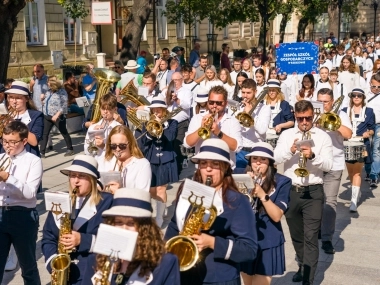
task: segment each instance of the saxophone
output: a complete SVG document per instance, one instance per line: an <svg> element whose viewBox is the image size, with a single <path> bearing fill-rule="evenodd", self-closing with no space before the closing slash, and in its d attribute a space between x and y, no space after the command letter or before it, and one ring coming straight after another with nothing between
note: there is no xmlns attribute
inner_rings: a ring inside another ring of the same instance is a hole
<svg viewBox="0 0 380 285"><path fill-rule="evenodd" d="M60 241L63 235L67 234L71 234L72 230L71 225L71 215L68 213L64 213L60 220L61 224L59 233L58 244L58 255L54 257L51 261L52 274L51 275L51 285L67 285L69 278L69 269L71 262L71 258L69 254L74 250L66 250L64 245ZM76 209L75 208L76 202L76 195L79 189L75 188L72 191L71 199L72 201L72 208Z"/></svg>
<svg viewBox="0 0 380 285"><path fill-rule="evenodd" d="M198 197L192 193L188 199L191 205L191 209L187 219L186 220L181 231L178 236L173 237L167 241L166 246L167 251L174 254L178 257L180 267L180 271L184 271L188 270L194 266L197 261L199 257L199 251L196 245L193 240L188 237L194 234L199 234L201 230L207 230L211 227L217 216L217 209L213 206L209 209L210 213L209 219L206 221L203 220L206 210L206 209L203 205L203 197ZM213 183L211 177L207 177L205 185L209 186Z"/></svg>

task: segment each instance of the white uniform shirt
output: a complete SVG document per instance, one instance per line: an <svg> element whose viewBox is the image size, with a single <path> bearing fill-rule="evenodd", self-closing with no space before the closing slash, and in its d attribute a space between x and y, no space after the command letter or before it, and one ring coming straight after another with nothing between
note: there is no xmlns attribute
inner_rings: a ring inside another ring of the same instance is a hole
<svg viewBox="0 0 380 285"><path fill-rule="evenodd" d="M232 71L230 74L231 79L234 84L236 84L237 76L237 75L241 70L237 72L236 71Z"/></svg>
<svg viewBox="0 0 380 285"><path fill-rule="evenodd" d="M326 131L326 132L330 137L332 141L333 147L333 165L331 170L337 171L338 170L344 170L345 168L345 163L344 148L343 143L344 139L342 135L337 131ZM339 110L338 115L342 121L342 125L352 130L352 125L350 120L349 117L346 112L340 111Z"/></svg>
<svg viewBox="0 0 380 285"><path fill-rule="evenodd" d="M346 55L344 54L340 55L338 54L334 56L332 60L332 66L336 68L339 68L343 57Z"/></svg>
<svg viewBox="0 0 380 285"><path fill-rule="evenodd" d="M256 99L258 97L265 87L266 87L268 86L264 83L263 85L257 85L256 89L257 89L256 95Z"/></svg>
<svg viewBox="0 0 380 285"><path fill-rule="evenodd" d="M284 163L284 175L292 179L292 184L295 185L305 186L317 184L323 184L323 172L327 172L331 170L333 163L333 145L330 136L324 131L318 128L313 127L310 131L311 133L311 139L313 139L315 146L311 148L315 156L314 160L307 160L306 167L311 174L307 177L299 177L293 172L299 167L298 163L300 154L297 150L294 155L290 150L296 138L300 140L302 139L303 132L296 128L289 129L282 132L278 140L277 145L274 151L274 156L276 164Z"/></svg>
<svg viewBox="0 0 380 285"><path fill-rule="evenodd" d="M344 85L347 89L348 92L351 92L353 88L354 88L360 85L360 75L356 72L352 73L348 71L342 71L338 72L338 81Z"/></svg>
<svg viewBox="0 0 380 285"><path fill-rule="evenodd" d="M242 144L242 137L241 128L240 124L235 117L226 112L221 119L218 124L221 131L225 134L232 138L234 138L237 142L237 148L234 150L230 150L230 158L235 165L236 159L235 151L236 152L240 151ZM189 124L188 130L185 134L185 138L183 144L187 148L194 147L187 144L187 136L193 133L198 130L201 126L203 117L210 112L194 115ZM199 139L195 146L195 154L197 154L204 139ZM213 134L211 134L211 138L218 138ZM235 166L233 164L233 169Z"/></svg>
<svg viewBox="0 0 380 285"><path fill-rule="evenodd" d="M192 106L196 105L195 100L196 99L199 86L199 84L194 81L192 81L188 83L183 82L183 83L182 87L191 91L192 95Z"/></svg>
<svg viewBox="0 0 380 285"><path fill-rule="evenodd" d="M223 86L224 84L221 80L217 79L218 80L207 81L209 80L204 80L200 82L200 86L204 89L208 91L213 87L216 86Z"/></svg>
<svg viewBox="0 0 380 285"><path fill-rule="evenodd" d="M89 133L90 131L94 131L96 125L97 126L101 126L103 123L103 119L102 119L97 123L93 124L89 127L87 132L86 135L84 145L84 151L86 155L91 155L88 151L89 142L90 136L89 138ZM104 143L106 143L108 136L112 129L116 126L121 125L120 123L114 120L104 129ZM98 156L100 156L101 155L103 150L99 150L98 152Z"/></svg>
<svg viewBox="0 0 380 285"><path fill-rule="evenodd" d="M178 124L190 118L190 110L192 103L192 99L193 99L191 91L186 88L182 86L183 87L179 88L176 92L177 96L180 100L180 104L179 105L175 102L167 108L170 113L179 107L181 107L183 110L171 119L177 120Z"/></svg>
<svg viewBox="0 0 380 285"><path fill-rule="evenodd" d="M320 79L316 81L314 89L314 94L313 98L317 98L318 91L321 89L325 88L332 89L332 88L329 82L324 82L320 81Z"/></svg>
<svg viewBox="0 0 380 285"><path fill-rule="evenodd" d="M11 165L4 170L10 174L6 182L0 182L0 206L22 206L28 208L32 208L36 207L37 198L36 200L37 191L42 180L43 168L41 159L35 155L28 152L24 149L21 153L15 156L10 156L11 160ZM0 160L4 157L9 157L6 153L0 155Z"/></svg>
<svg viewBox="0 0 380 285"><path fill-rule="evenodd" d="M372 108L374 112L375 116L376 124L380 124L380 94L374 98L374 99L369 102L369 100L375 96L375 94L371 92L368 92L366 98L366 106Z"/></svg>
<svg viewBox="0 0 380 285"><path fill-rule="evenodd" d="M254 126L249 128L241 127L242 133L243 142L242 147L253 147L255 143L265 141L266 137L266 133L269 127L271 116L271 110L270 106L260 103L259 104L254 111L252 115L254 119ZM237 113L244 111L244 107L240 107Z"/></svg>
<svg viewBox="0 0 380 285"><path fill-rule="evenodd" d="M235 85L232 85L232 86L227 83L226 83L222 86L227 90L228 94L228 99L232 99L233 97L234 92L235 88Z"/></svg>
<svg viewBox="0 0 380 285"><path fill-rule="evenodd" d="M164 70L166 71L160 71L158 72L156 80L159 84L159 89L162 90L167 86L167 80L168 70Z"/></svg>
<svg viewBox="0 0 380 285"><path fill-rule="evenodd" d="M152 174L150 164L148 160L144 158L137 158L133 157L126 166L125 165L121 172L123 184L119 187L139 189L149 192L151 182L151 178ZM113 171L116 162L116 158L114 155L111 160L107 161L104 154L97 159L98 163L98 172L104 172ZM116 171L118 171L118 166L116 166Z"/></svg>
<svg viewBox="0 0 380 285"><path fill-rule="evenodd" d="M325 62L319 65L321 66L318 67L322 68L320 67L327 67L329 71L331 71L333 67L332 61L328 59L326 60L325 61Z"/></svg>
<svg viewBox="0 0 380 285"><path fill-rule="evenodd" d="M348 98L348 93L346 88L345 87L342 83L337 82L335 85L333 92L334 96L334 101L338 99L341 95L343 95L345 96L341 106L340 109L342 109L346 107L348 107L350 100L349 96Z"/></svg>

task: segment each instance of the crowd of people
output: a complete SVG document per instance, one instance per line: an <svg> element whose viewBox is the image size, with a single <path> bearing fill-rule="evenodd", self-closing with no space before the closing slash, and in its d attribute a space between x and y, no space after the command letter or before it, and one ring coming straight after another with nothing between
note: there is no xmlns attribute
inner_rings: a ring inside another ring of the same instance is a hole
<svg viewBox="0 0 380 285"><path fill-rule="evenodd" d="M55 76L47 76L41 63L34 66L34 77L30 84L10 80L0 87L0 98L9 111L2 129L0 165L0 281L5 270L13 270L18 259L25 284L41 284L35 256L39 217L36 208L36 194L41 187L43 169L41 160L49 148L49 135L53 126L58 128L67 146L66 156L74 155L71 139L66 126L66 115L71 112L85 115L83 126L87 131L82 154L76 155L70 166L60 170L69 180L70 195L77 197L71 213L72 231L62 234L60 220L50 211L43 227L42 248L47 270L52 273L51 261L63 250L70 252L69 284L130 284L138 280L142 284L215 284L233 285L270 284L273 276L283 274L286 270L284 246L285 240L280 219L285 216L299 268L293 278L294 283L313 284L319 256L318 238L322 240L322 250L328 254L336 253L332 243L337 212L337 198L344 168L348 171L351 195L350 212L357 212L361 185L361 173L364 166L371 187L377 187L380 164L380 75L376 47L380 50L380 41L372 51L370 43L357 42L334 44L330 37L328 44L320 47L319 74L287 74L276 69L273 51L266 54L260 48L242 58L229 59L229 44L223 44L220 70L209 63L209 57L200 53L200 44L195 42L188 64L184 60L182 48L164 49L151 70L147 65L144 52L135 60L129 60L125 66L117 60L112 69L122 77L108 93L99 95L96 91L99 85L92 63L87 65L85 74L78 79L69 71L62 84ZM212 188L213 221L206 227L199 226L189 235L200 255L195 265L183 270L183 260L165 246L166 241L185 232L202 209L186 195L183 183L179 188L173 215L163 238L160 231L164 226L168 184L178 182L189 157L196 167L193 180ZM120 260L108 271L104 269L109 257L92 252L98 229L101 223L137 232L138 238L132 260ZM124 101L126 88L131 86L145 97L139 104ZM76 99L83 96L92 104L96 96L101 96L88 113L78 106ZM253 185L250 189L242 189L237 174L242 174L252 179ZM103 183L110 173L118 172L116 179ZM100 116L96 121L93 117L92 108L99 108ZM156 218L152 213L151 198L156 204ZM276 167L284 164L284 173L280 174Z"/></svg>

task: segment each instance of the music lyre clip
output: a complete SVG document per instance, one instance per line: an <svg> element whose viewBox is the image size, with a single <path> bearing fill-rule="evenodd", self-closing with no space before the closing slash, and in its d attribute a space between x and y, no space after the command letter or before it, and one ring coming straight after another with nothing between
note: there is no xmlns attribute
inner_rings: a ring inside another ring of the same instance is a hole
<svg viewBox="0 0 380 285"><path fill-rule="evenodd" d="M57 203L52 202L52 206L50 210L53 214L58 215L62 213L61 204L59 203L55 204Z"/></svg>
<svg viewBox="0 0 380 285"><path fill-rule="evenodd" d="M109 256L111 262L115 262L119 260L119 254L120 250L115 250L111 249L111 252Z"/></svg>

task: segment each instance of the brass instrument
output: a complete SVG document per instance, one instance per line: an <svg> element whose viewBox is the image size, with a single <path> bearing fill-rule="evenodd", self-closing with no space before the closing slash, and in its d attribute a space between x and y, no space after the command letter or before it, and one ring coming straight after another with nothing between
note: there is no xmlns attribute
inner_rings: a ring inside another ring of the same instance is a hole
<svg viewBox="0 0 380 285"><path fill-rule="evenodd" d="M89 155L96 156L98 154L99 148L96 146L95 139L91 139L87 140L89 144L87 148L87 151L91 154ZM104 120L104 117L103 120L102 124L100 128L100 130L105 129L107 128L109 124L108 121Z"/></svg>
<svg viewBox="0 0 380 285"><path fill-rule="evenodd" d="M99 284L101 285L108 285L110 284L109 279L109 275L111 272L111 263L108 259L104 264L102 268L102 277L100 278L95 278L95 284L101 283Z"/></svg>
<svg viewBox="0 0 380 285"><path fill-rule="evenodd" d="M253 196L252 198L251 193L248 189L245 183L241 182L237 182L237 186L240 193L246 196L247 196L248 199L251 205L252 205L253 201Z"/></svg>
<svg viewBox="0 0 380 285"><path fill-rule="evenodd" d="M118 82L121 78L120 74L117 73L113 71L103 68L96 68L92 70L95 77L97 80L97 87L92 112L91 121L95 122L99 121L101 116L100 107L100 98L109 92L114 83Z"/></svg>
<svg viewBox="0 0 380 285"><path fill-rule="evenodd" d="M299 177L306 177L310 174L308 170L306 169L307 159L303 153L301 152L300 151L299 157L298 168L293 172ZM307 132L304 130L302 138L302 140L309 140L311 139L311 135L310 132ZM306 127L304 128L306 129Z"/></svg>
<svg viewBox="0 0 380 285"><path fill-rule="evenodd" d="M258 97L257 97L255 102L252 106L252 108L248 113L243 111L243 112L238 113L236 116L236 118L243 127L249 128L253 126L254 124L254 120L252 116L253 112L261 101L264 99L268 92L269 88L267 87L265 87L261 92Z"/></svg>
<svg viewBox="0 0 380 285"><path fill-rule="evenodd" d="M0 115L0 137L2 137L3 133L3 131L5 127L12 119L18 115L18 113L15 108L11 107L9 107L8 112L7 114Z"/></svg>
<svg viewBox="0 0 380 285"><path fill-rule="evenodd" d="M4 154L2 158L0 160L0 171L6 171L9 166L10 168L10 166L12 162L11 158L8 156L7 156Z"/></svg>
<svg viewBox="0 0 380 285"><path fill-rule="evenodd" d="M137 106L141 106L143 105L148 106L151 104L150 103L144 96L138 95L138 90L135 86L133 82L133 80L131 80L120 92L119 94L122 98L120 102L124 105L129 101L133 103Z"/></svg>
<svg viewBox="0 0 380 285"><path fill-rule="evenodd" d="M261 174L260 169L261 168L257 167L257 171L259 174L255 177L257 178L253 179L253 183L254 187L255 187L257 183L261 183L262 179L262 172ZM252 195L256 198L257 196L256 194Z"/></svg>
<svg viewBox="0 0 380 285"><path fill-rule="evenodd" d="M115 172L116 167L118 163L119 159L121 155L122 154L119 153L115 154L115 156L116 160L114 166L114 167L112 171ZM104 189L105 192L111 193L113 194L111 190L110 189L110 185L106 185ZM121 172L123 167L123 163L121 163L121 165L119 167L118 171Z"/></svg>
<svg viewBox="0 0 380 285"><path fill-rule="evenodd" d="M216 111L214 111L210 117L207 120L204 125L204 127L200 127L198 130L198 136L204 140L209 139L211 136L211 129L215 119Z"/></svg>
<svg viewBox="0 0 380 285"><path fill-rule="evenodd" d="M344 99L344 95L341 95L333 104L332 111L327 113L322 114L320 120L319 124L323 129L331 131L337 131L340 127L342 123L340 118L337 114L342 103Z"/></svg>
<svg viewBox="0 0 380 285"><path fill-rule="evenodd" d="M71 258L69 254L74 250L66 250L64 245L60 241L63 235L67 234L71 234L72 230L71 224L71 220L75 214L74 210L76 205L76 195L79 189L75 188L72 191L71 199L72 201L72 208L73 210L71 215L68 213L64 213L60 220L61 223L58 240L58 254L51 261L52 274L51 275L51 285L67 285L69 278L69 269L71 262ZM52 212L55 214L60 214L61 212Z"/></svg>
<svg viewBox="0 0 380 285"><path fill-rule="evenodd" d="M191 205L191 209L189 214L183 226L182 230L178 236L173 237L167 241L166 246L167 251L176 255L178 258L180 266L180 271L185 271L193 267L197 261L199 257L199 252L197 247L195 243L189 236L195 234L199 234L201 230L207 230L211 227L217 216L217 209L213 206L209 209L210 213L209 219L205 222L203 219L206 209L203 205L203 197L196 196L192 194L188 199ZM212 183L212 179L208 176L205 184L209 187Z"/></svg>

